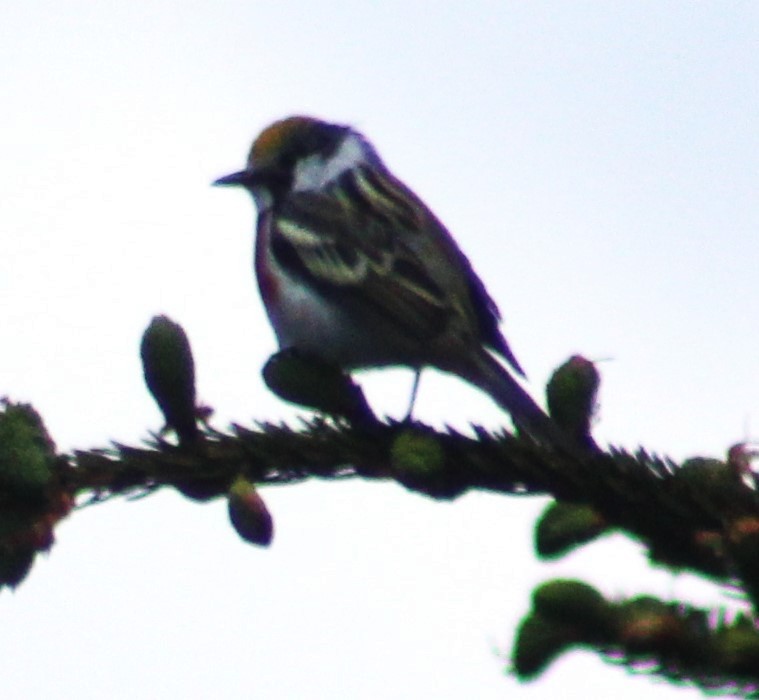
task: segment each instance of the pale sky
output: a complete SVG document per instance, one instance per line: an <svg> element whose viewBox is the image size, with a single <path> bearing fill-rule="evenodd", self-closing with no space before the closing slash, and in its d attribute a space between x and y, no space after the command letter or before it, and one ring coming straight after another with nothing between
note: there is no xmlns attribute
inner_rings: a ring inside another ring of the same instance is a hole
<svg viewBox="0 0 759 700"><path fill-rule="evenodd" d="M759 197L759 6L752 2L489 2L451 3L169 2L111 4L72 0L8 5L0 23L0 134L2 349L0 393L36 405L61 450L140 442L162 422L142 383L137 345L151 316L164 312L185 326L195 350L200 397L216 408L216 426L299 415L266 391L259 370L275 347L250 271L254 209L244 194L210 188L212 179L242 167L252 137L272 120L297 112L354 125L366 133L389 165L446 222L502 309L507 336L538 397L551 370L574 352L605 361L596 439L633 448L640 444L678 459L698 454L721 456L732 443L759 436ZM390 483L315 483L262 490L277 528L272 548L260 551L240 541L227 522L225 502L200 506L167 491L138 502L115 501L76 513L57 530L58 542L15 593L1 592L0 674L4 692L15 698L464 698L697 697L698 693L635 677L583 653L564 658L538 683L523 685L503 673L503 660L535 583L558 576L582 576L610 597L642 593L724 602L722 591L661 570L649 572L641 549L613 538L556 564L538 563L532 552L532 526L547 501L470 494L449 505L430 501ZM499 424L505 419L487 398L456 380L427 372L422 381L415 417L437 425ZM376 411L399 417L407 406L410 372L386 371L361 376Z"/></svg>

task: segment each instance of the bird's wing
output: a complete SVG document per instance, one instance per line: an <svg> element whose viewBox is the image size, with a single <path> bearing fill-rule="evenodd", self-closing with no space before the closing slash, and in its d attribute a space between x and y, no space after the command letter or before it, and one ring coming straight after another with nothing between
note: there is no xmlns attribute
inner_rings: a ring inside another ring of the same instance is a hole
<svg viewBox="0 0 759 700"><path fill-rule="evenodd" d="M501 320L499 309L470 263L447 229L414 192L389 173L376 170L360 169L354 177L354 188L371 194L372 199L396 218L396 227L404 232L403 240L424 264L428 272L448 294L449 300L464 327L475 338L477 343L501 355L519 375L524 376L524 372L510 348L499 327Z"/></svg>
<svg viewBox="0 0 759 700"><path fill-rule="evenodd" d="M303 192L294 194L275 215L271 247L279 263L293 275L299 276L326 296L348 295L367 304L405 332L420 339L429 339L444 332L456 309L449 290L431 274L429 264L406 240L409 235L418 235L420 213L411 206L362 182L359 175L351 179L346 178L325 192Z"/></svg>
<svg viewBox="0 0 759 700"><path fill-rule="evenodd" d="M403 326L404 332L425 340L439 335L454 321L459 332L469 336L471 342L485 346L502 355L519 374L524 374L499 329L500 314L495 303L446 228L414 193L388 173L360 167L345 174L325 192L296 192L277 214L272 245L281 264L290 269L291 274L301 274L325 294L355 294L387 316L391 322Z"/></svg>

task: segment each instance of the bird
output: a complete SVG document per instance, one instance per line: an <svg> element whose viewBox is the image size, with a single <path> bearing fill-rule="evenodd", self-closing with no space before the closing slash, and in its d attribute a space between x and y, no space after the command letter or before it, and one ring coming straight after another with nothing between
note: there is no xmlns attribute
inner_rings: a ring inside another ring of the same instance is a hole
<svg viewBox="0 0 759 700"><path fill-rule="evenodd" d="M387 167L371 142L354 127L296 114L270 124L254 140L244 169L214 180L214 186L240 186L251 194L258 212L254 264L260 295L281 349L294 348L348 371L403 365L415 371L412 406L421 370L429 366L454 375L485 392L510 415L516 427L538 438L555 438L556 427L517 380L526 376L500 329L501 316L498 307L451 234L428 206Z"/></svg>

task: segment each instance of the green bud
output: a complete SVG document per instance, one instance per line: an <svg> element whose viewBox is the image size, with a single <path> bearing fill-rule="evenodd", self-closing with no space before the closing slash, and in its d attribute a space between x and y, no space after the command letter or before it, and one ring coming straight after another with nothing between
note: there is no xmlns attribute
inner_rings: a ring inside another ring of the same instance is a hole
<svg viewBox="0 0 759 700"><path fill-rule="evenodd" d="M574 355L554 372L546 388L546 397L550 415L556 423L577 439L587 441L590 437L590 426L596 407L596 402L600 381L600 376L594 364L580 355Z"/></svg>
<svg viewBox="0 0 759 700"><path fill-rule="evenodd" d="M182 327L164 315L154 317L143 335L141 343L141 355L145 382L163 414L167 425L176 432L181 443L192 443L199 435L196 420L196 399L194 362L189 341Z"/></svg>
<svg viewBox="0 0 759 700"><path fill-rule="evenodd" d="M594 539L606 530L606 522L602 515L589 505L557 501L550 504L543 513L536 526L536 548L539 555L545 558L557 558Z"/></svg>
<svg viewBox="0 0 759 700"><path fill-rule="evenodd" d="M239 476L232 485L228 493L228 511L230 519L239 536L247 542L261 546L267 546L271 543L273 536L273 520L264 502L254 485L243 476Z"/></svg>
<svg viewBox="0 0 759 700"><path fill-rule="evenodd" d="M512 655L513 669L519 679L527 679L534 678L547 668L552 661L578 641L575 637L572 629L545 618L538 614L531 614L523 619L518 630Z"/></svg>
<svg viewBox="0 0 759 700"><path fill-rule="evenodd" d="M329 414L341 416L357 424L375 424L376 420L360 388L339 368L313 356L294 349L286 349L272 356L267 362L262 371L263 378L270 390L284 400Z"/></svg>
<svg viewBox="0 0 759 700"><path fill-rule="evenodd" d="M574 625L593 633L595 637L607 621L610 608L603 596L593 587L581 581L559 579L544 583L533 591L533 606L536 613L547 619L566 624Z"/></svg>
<svg viewBox="0 0 759 700"><path fill-rule="evenodd" d="M431 431L426 431L419 428L404 429L394 438L390 450L390 462L393 476L406 487L425 493L434 498L445 499L455 498L468 488L468 483L457 470L448 468L446 454L437 436Z"/></svg>
<svg viewBox="0 0 759 700"><path fill-rule="evenodd" d="M694 457L683 462L679 469L674 472L675 485L699 496L703 493L708 493L711 500L717 502L732 503L735 499L736 489L742 488L732 468L726 463L713 458L699 457Z"/></svg>
<svg viewBox="0 0 759 700"><path fill-rule="evenodd" d="M402 432L396 437L391 446L391 462L394 472L417 477L421 479L429 478L438 474L443 470L445 463L445 454L437 439L434 435L411 429Z"/></svg>
<svg viewBox="0 0 759 700"><path fill-rule="evenodd" d="M4 491L31 501L41 501L45 498L52 479L55 456L55 447L46 430L39 414L29 404L14 404L4 399L1 405L0 418L0 494Z"/></svg>

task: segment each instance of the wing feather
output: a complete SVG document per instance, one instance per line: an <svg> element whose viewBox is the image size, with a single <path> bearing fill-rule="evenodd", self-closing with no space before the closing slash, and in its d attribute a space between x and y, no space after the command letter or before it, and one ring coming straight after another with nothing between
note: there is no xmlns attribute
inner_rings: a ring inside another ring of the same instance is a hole
<svg viewBox="0 0 759 700"><path fill-rule="evenodd" d="M326 297L353 296L368 304L403 332L424 341L440 335L453 326L477 344L484 344L503 355L519 370L498 328L499 315L495 304L446 229L414 194L392 176L374 169L359 168L347 172L325 191L304 191L291 195L275 213L272 246L278 261L291 275L300 276Z"/></svg>

